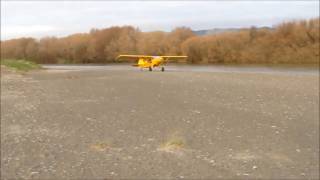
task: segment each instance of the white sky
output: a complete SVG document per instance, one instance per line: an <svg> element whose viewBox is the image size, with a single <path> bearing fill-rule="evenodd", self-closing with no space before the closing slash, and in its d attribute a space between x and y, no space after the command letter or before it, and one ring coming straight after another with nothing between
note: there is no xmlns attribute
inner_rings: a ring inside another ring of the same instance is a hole
<svg viewBox="0 0 320 180"><path fill-rule="evenodd" d="M104 28L116 25L131 25L139 28L143 31L149 31L158 30L169 31L178 26L186 26L196 30L204 29L258 26L271 26L280 22L296 19L303 19L319 17L319 1L215 1L122 1L46 1L42 2L36 1L1 1L1 40L26 36L30 37L59 36L65 36L74 33L83 32L87 32L92 28Z"/></svg>

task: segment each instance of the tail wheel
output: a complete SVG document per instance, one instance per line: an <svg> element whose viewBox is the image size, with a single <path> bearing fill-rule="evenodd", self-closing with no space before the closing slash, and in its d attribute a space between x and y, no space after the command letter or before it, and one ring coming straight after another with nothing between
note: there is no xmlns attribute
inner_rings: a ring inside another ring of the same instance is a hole
<svg viewBox="0 0 320 180"><path fill-rule="evenodd" d="M161 67L161 70L162 72L166 70L165 69L164 67Z"/></svg>
<svg viewBox="0 0 320 180"><path fill-rule="evenodd" d="M149 67L149 71L152 71L152 67Z"/></svg>

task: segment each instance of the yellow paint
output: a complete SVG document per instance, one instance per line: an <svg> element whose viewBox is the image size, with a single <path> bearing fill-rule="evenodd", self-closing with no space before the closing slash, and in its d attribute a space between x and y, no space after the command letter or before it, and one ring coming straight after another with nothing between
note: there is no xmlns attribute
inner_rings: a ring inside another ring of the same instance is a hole
<svg viewBox="0 0 320 180"><path fill-rule="evenodd" d="M150 70L154 69L153 68L161 66L162 67L162 71L164 71L164 66L169 60L170 59L185 59L188 57L186 56L158 56L140 55L119 55L117 58L117 60L123 59L130 60L134 60L138 62L132 66L136 66L142 69L143 68L147 68Z"/></svg>

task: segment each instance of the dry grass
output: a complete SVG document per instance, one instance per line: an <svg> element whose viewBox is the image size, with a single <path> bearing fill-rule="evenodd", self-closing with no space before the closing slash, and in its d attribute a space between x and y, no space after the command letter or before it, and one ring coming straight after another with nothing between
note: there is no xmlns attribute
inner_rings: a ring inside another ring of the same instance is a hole
<svg viewBox="0 0 320 180"><path fill-rule="evenodd" d="M96 151L104 151L110 148L110 146L108 144L104 143L98 143L91 145L91 149L95 150Z"/></svg>
<svg viewBox="0 0 320 180"><path fill-rule="evenodd" d="M169 138L169 139L160 146L159 150L162 151L174 153L177 152L185 147L185 143L183 139L184 138L174 136L174 137Z"/></svg>

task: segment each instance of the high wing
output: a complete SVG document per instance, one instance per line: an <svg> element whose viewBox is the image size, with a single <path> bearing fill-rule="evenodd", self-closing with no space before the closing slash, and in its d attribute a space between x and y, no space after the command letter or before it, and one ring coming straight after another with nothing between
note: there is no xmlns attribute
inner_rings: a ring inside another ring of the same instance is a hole
<svg viewBox="0 0 320 180"><path fill-rule="evenodd" d="M115 59L118 60L138 60L139 58L152 59L153 57L154 56L144 55L120 55Z"/></svg>
<svg viewBox="0 0 320 180"><path fill-rule="evenodd" d="M176 60L181 60L185 61L186 60L188 56L159 56L162 57L165 61Z"/></svg>

